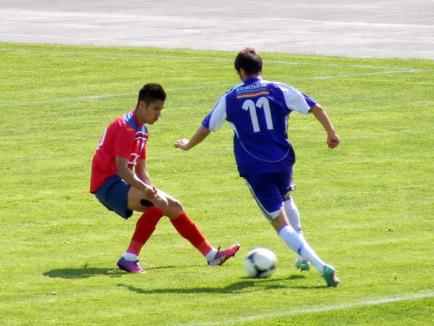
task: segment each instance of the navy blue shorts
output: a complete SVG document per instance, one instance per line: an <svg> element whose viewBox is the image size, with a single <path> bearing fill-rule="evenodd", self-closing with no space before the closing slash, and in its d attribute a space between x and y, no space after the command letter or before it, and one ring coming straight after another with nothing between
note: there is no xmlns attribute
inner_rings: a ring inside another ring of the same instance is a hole
<svg viewBox="0 0 434 326"><path fill-rule="evenodd" d="M127 206L128 200L128 192L131 186L125 181L116 175L109 178L95 193L95 195L100 202L108 209L115 212L123 218L127 219L132 216L132 210L129 210Z"/></svg>
<svg viewBox="0 0 434 326"><path fill-rule="evenodd" d="M274 220L279 214L285 200L285 196L288 192L293 190L295 188L292 184L292 172L290 172L250 175L244 176L246 183L250 190L258 205L261 209L268 220Z"/></svg>

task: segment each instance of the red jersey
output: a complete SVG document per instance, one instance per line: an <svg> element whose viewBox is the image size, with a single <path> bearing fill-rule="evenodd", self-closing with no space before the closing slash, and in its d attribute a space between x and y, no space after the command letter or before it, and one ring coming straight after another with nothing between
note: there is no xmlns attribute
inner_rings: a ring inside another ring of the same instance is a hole
<svg viewBox="0 0 434 326"><path fill-rule="evenodd" d="M146 159L146 145L148 137L148 131L145 124L141 125L137 122L134 112L130 112L122 116L117 118L108 126L101 138L98 145L92 161L92 168L90 182L90 192L95 193L102 184L109 178L116 175L116 157L121 157L129 160L128 168L132 169L137 163L137 159Z"/></svg>

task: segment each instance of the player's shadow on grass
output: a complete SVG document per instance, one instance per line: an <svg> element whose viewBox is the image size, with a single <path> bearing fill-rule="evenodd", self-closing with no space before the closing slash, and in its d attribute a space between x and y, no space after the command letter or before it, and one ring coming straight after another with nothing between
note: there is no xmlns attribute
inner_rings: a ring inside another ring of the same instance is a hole
<svg viewBox="0 0 434 326"><path fill-rule="evenodd" d="M47 272L43 273L43 275L51 278L76 279L81 279L88 278L96 276L104 275L112 277L120 277L122 274L122 272L116 268L108 268L86 267L81 268L68 268L54 269Z"/></svg>
<svg viewBox="0 0 434 326"><path fill-rule="evenodd" d="M241 281L222 287L208 287L176 288L145 289L125 284L118 284L118 286L140 294L165 294L170 293L183 294L206 293L210 294L215 293L226 293L230 294L237 293L253 292L260 291L278 289L286 289L290 288L295 289L314 289L323 288L327 286L307 286L292 284L284 281L292 281L290 280L304 279L306 276L298 275L291 275L290 277L286 278L254 279L245 277Z"/></svg>
<svg viewBox="0 0 434 326"><path fill-rule="evenodd" d="M128 274L115 267L111 268L106 268L92 267L85 265L80 268L66 268L54 269L43 273L44 276L52 278L75 279L81 279L88 278L96 276L120 277ZM158 267L145 268L148 270L169 269L172 268L179 268L179 266L160 266ZM183 266L186 267L191 267L189 266Z"/></svg>

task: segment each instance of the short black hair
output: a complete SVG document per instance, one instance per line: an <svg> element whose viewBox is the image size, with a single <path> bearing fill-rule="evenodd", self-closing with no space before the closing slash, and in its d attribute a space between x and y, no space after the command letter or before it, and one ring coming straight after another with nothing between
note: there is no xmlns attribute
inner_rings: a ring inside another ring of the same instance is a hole
<svg viewBox="0 0 434 326"><path fill-rule="evenodd" d="M166 94L163 88L160 84L156 83L147 83L141 88L139 92L137 105L137 107L140 101L144 101L146 105L157 100L160 100L165 101L166 97Z"/></svg>
<svg viewBox="0 0 434 326"><path fill-rule="evenodd" d="M234 62L234 66L239 74L241 68L249 75L253 74L257 74L261 73L262 69L262 60L261 56L255 49L247 47L240 51L236 57Z"/></svg>

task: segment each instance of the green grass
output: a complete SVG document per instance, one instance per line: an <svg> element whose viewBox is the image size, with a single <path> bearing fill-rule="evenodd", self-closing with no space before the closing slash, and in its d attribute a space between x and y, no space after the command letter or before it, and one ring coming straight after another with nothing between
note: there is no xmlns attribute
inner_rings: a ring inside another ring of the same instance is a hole
<svg viewBox="0 0 434 326"><path fill-rule="evenodd" d="M434 62L426 60L358 59L264 53L264 79L285 81L306 92L326 107L342 139L341 147L333 151L326 149L324 132L312 116L291 115L289 133L297 154L295 177L298 189L295 193L307 239L322 257L337 267L343 285L336 289L325 288L323 281L315 271L302 275L293 269L293 256L261 215L236 171L232 154L232 132L227 125L200 146L188 152L175 151L174 140L191 134L220 95L238 81L233 69L234 53L201 51L23 45L0 43L0 159L1 179L0 204L0 325L208 325L290 325L425 325L433 323L434 287L433 269L434 239ZM126 275L115 268L116 261L126 248L136 220L126 222L105 210L88 192L90 162L99 137L109 122L135 106L137 89L150 80L160 82L169 93L162 119L151 128L148 163L153 183L182 201L187 212L198 224L213 244L226 246L238 240L242 245L240 253L223 267L210 268L196 251L178 236L167 220L162 220L140 258L149 271L143 275ZM256 246L267 246L278 255L278 269L271 279L254 280L244 277L243 260L246 253ZM369 303L399 297L402 301L374 304Z"/></svg>

